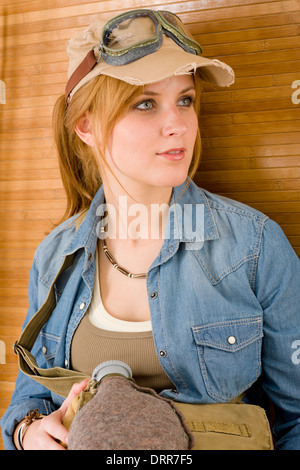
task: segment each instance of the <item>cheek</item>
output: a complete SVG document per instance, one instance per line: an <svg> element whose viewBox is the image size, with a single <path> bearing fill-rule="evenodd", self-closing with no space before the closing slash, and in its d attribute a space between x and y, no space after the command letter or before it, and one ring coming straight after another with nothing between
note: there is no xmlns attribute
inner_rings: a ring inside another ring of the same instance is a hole
<svg viewBox="0 0 300 470"><path fill-rule="evenodd" d="M109 149L111 153L112 158L122 158L122 155L134 154L146 149L149 143L153 139L151 136L151 130L154 128L150 125L144 126L139 123L127 122L129 123L122 123L122 125L116 125L113 131L109 140Z"/></svg>
<svg viewBox="0 0 300 470"><path fill-rule="evenodd" d="M136 159L134 155L140 154L141 149L140 142L143 139L137 139L138 132L135 127L129 126L120 126L116 125L112 132L108 142L108 146L107 147L109 154L108 158L111 166L116 170L123 171L125 167L128 170L132 165Z"/></svg>
<svg viewBox="0 0 300 470"><path fill-rule="evenodd" d="M198 119L196 113L193 113L193 116L190 123L189 127L191 135L195 138L194 139L195 141L196 137L198 129L199 123L198 124Z"/></svg>

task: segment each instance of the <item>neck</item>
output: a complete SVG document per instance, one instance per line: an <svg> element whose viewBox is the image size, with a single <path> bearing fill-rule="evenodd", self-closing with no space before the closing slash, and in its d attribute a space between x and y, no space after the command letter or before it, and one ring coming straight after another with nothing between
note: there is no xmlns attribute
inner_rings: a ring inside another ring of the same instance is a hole
<svg viewBox="0 0 300 470"><path fill-rule="evenodd" d="M111 238L137 240L162 239L164 235L172 192L172 188L158 187L147 188L143 187L130 188L127 193L119 184L109 185L103 180L104 191L107 211L103 220L103 225L106 226L106 237Z"/></svg>

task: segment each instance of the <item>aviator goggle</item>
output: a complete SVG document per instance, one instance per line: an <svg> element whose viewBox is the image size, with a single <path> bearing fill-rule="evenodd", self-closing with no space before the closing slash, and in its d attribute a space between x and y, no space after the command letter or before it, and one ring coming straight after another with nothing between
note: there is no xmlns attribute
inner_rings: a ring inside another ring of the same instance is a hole
<svg viewBox="0 0 300 470"><path fill-rule="evenodd" d="M160 48L162 43L162 33L171 38L183 49L190 54L200 55L202 51L201 46L195 41L187 35L183 28L183 24L178 16L168 11L134 10L120 15L107 22L103 29L99 45L94 46L70 78L66 87L66 100L74 87L95 67L102 57L107 64L115 66L128 64L154 52Z"/></svg>

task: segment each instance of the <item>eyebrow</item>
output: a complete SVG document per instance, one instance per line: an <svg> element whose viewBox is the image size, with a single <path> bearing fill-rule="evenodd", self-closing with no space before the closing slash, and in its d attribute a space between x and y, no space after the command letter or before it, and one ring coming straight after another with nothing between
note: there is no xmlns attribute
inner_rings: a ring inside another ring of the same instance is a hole
<svg viewBox="0 0 300 470"><path fill-rule="evenodd" d="M141 94L144 95L157 96L161 94L162 93L159 93L151 91L143 90L145 91ZM195 92L195 88L194 86L190 86L190 87L183 89L185 90L180 91L179 95L182 94L186 93L191 90L194 90Z"/></svg>

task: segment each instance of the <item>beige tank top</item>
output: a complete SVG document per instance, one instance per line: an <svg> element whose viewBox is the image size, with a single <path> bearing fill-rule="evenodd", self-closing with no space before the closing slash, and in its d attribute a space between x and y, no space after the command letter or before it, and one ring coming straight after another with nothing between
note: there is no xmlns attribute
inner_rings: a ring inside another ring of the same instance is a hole
<svg viewBox="0 0 300 470"><path fill-rule="evenodd" d="M88 310L76 330L71 345L71 359L72 369L78 371L91 375L94 368L102 362L109 360L120 360L126 363L130 366L133 373L133 377L138 385L155 389L158 392L167 388L174 388L173 384L162 368L156 354L152 333L151 322L129 322L120 320L113 317L105 310L102 303L99 285L99 278L97 256L96 257L96 265L95 286L91 303Z"/></svg>

